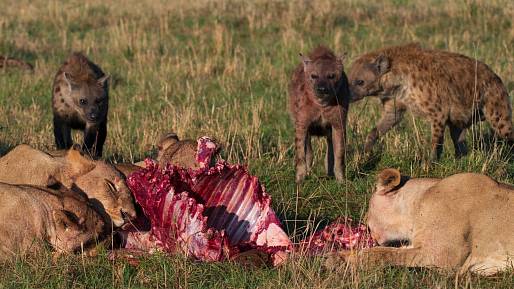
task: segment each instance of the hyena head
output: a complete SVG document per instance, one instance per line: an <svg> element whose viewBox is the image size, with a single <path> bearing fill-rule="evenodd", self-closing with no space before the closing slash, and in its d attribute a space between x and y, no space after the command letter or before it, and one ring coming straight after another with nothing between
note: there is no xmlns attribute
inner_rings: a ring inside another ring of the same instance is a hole
<svg viewBox="0 0 514 289"><path fill-rule="evenodd" d="M351 96L351 101L356 101L368 96L377 96L384 90L380 80L383 75L389 71L390 67L390 59L386 56L382 54L374 57L364 56L358 59L353 63L349 73L349 81Z"/></svg>
<svg viewBox="0 0 514 289"><path fill-rule="evenodd" d="M300 54L304 67L304 73L307 83L310 85L319 101L322 104L330 103L334 100L342 85L347 85L344 70L342 58L338 58L331 52L328 50L319 57L313 57L311 58Z"/></svg>
<svg viewBox="0 0 514 289"><path fill-rule="evenodd" d="M108 83L109 76L105 75L97 79L93 77L90 77L86 79L76 79L69 73L63 71L63 77L68 87L63 91L64 97L67 97L73 101L77 110L87 122L94 123L100 122L106 118L108 107Z"/></svg>

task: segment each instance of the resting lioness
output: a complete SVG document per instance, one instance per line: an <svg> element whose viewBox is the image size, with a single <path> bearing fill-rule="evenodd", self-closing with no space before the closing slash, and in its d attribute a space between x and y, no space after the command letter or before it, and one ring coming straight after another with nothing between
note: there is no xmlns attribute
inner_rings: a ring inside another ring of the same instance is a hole
<svg viewBox="0 0 514 289"><path fill-rule="evenodd" d="M368 261L417 267L435 267L447 269L460 269L460 274L469 271L484 275L490 275L512 267L514 263L514 187L497 182L485 175L470 173L461 173L442 179L410 179L394 169L386 169L379 174L375 192L370 201L367 219L372 235L381 246L350 253L343 253L343 256L352 260L363 258ZM399 248L382 247L399 240L410 244Z"/></svg>
<svg viewBox="0 0 514 289"><path fill-rule="evenodd" d="M26 184L49 187L55 187L61 185L71 190L85 193L93 202L100 213L107 213L115 226L123 226L125 218L135 218L136 214L131 193L126 185L124 176L110 164L100 160L93 160L83 154L79 147L75 146L65 152L58 152L52 155L33 148L27 145L19 145L0 159L0 182L15 184Z"/></svg>
<svg viewBox="0 0 514 289"><path fill-rule="evenodd" d="M101 216L89 206L87 197L65 190L53 190L48 188L25 185L15 185L0 183L0 221L0 262L9 259L17 255L36 252L45 243L50 244L57 253L70 253L82 249L86 249L105 236L105 223Z"/></svg>

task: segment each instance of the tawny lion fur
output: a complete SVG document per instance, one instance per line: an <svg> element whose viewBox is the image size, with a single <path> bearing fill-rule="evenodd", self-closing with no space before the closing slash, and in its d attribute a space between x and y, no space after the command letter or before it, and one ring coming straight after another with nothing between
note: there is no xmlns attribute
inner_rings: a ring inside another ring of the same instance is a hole
<svg viewBox="0 0 514 289"><path fill-rule="evenodd" d="M432 267L470 272L485 275L490 275L512 268L514 264L514 187L497 182L486 175L471 173L461 173L442 179L410 178L406 176L401 176L399 171L394 169L386 169L379 174L376 189L371 199L367 215L367 222L373 236L381 246L343 254L345 258L354 262L358 260L367 262L418 267ZM384 246L398 242L410 245L397 248Z"/></svg>

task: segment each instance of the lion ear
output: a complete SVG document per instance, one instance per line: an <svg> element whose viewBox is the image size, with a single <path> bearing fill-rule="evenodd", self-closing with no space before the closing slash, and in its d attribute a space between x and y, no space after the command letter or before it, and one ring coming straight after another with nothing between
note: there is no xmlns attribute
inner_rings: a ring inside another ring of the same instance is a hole
<svg viewBox="0 0 514 289"><path fill-rule="evenodd" d="M157 143L157 148L158 146L159 151L164 150L165 150L172 145L178 142L180 140L179 139L176 133L170 132L163 134L162 136Z"/></svg>
<svg viewBox="0 0 514 289"><path fill-rule="evenodd" d="M75 145L70 148L66 154L66 159L71 169L73 175L81 175L86 173L94 169L95 165L94 161L83 154L82 150L81 150L79 145Z"/></svg>
<svg viewBox="0 0 514 289"><path fill-rule="evenodd" d="M388 193L400 184L401 180L401 175L399 170L392 168L388 168L383 170L378 174L376 188L377 186L377 193L381 194L385 194L384 195Z"/></svg>
<svg viewBox="0 0 514 289"><path fill-rule="evenodd" d="M49 175L46 182L46 187L54 189L58 189L60 188L62 184L57 179L54 175Z"/></svg>
<svg viewBox="0 0 514 289"><path fill-rule="evenodd" d="M69 211L65 210L54 209L52 212L52 216L55 224L57 226L61 229L63 230L74 229L78 229L78 225L79 226L83 224L85 220L84 218L80 218L75 214Z"/></svg>

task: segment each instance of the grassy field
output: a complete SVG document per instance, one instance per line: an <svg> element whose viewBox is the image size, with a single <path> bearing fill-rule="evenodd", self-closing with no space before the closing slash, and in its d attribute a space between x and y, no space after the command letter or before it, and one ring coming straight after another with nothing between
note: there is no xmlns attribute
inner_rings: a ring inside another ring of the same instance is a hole
<svg viewBox="0 0 514 289"><path fill-rule="evenodd" d="M505 146L491 143L486 123L476 125L468 137L468 145L475 148L467 157L455 160L448 133L443 157L438 163L428 166L429 146L429 128L423 120L407 114L400 126L385 136L376 158L365 159L361 153L365 137L381 114L376 98L351 105L348 124L347 181L341 184L325 177L322 169L324 142L314 142L316 167L313 174L300 186L295 186L293 162L293 128L287 112L287 86L290 74L299 61L298 54L324 43L339 53L348 52L345 68L361 53L388 45L417 41L424 46L459 52L485 61L502 79L514 97L514 3L510 1L428 1L388 0L373 4L354 0L286 1L125 0L61 1L0 0L0 54L25 59L35 64L34 74L0 69L0 154L18 144L27 143L42 149L54 149L51 119L51 83L57 68L71 51L84 51L112 77L108 134L105 157L114 162L138 161L153 154L155 140L162 132L173 130L182 137L215 136L224 146L223 156L229 161L248 164L251 171L259 177L273 198L273 206L283 221L288 233L296 240L339 215L347 215L359 220L365 211L377 171L385 167L398 167L405 173L420 177L432 176L441 177L465 171L486 173L501 181L514 183L514 161ZM13 262L0 270L0 288L514 288L514 271L491 278L468 276L457 278L454 274L425 269L381 268L324 268L323 260L298 257L280 268L248 269L232 263L199 264L180 257L150 256L135 267L121 261L111 262L102 254L94 259L71 256L53 262L50 254Z"/></svg>

